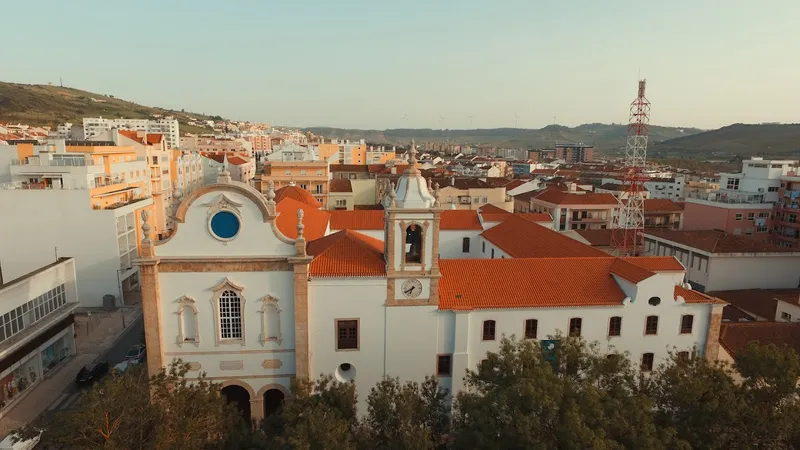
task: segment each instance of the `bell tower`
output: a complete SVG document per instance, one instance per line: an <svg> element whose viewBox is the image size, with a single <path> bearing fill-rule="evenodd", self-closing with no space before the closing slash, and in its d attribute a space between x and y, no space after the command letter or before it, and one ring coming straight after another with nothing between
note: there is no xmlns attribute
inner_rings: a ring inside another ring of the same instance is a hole
<svg viewBox="0 0 800 450"><path fill-rule="evenodd" d="M417 168L416 147L412 139L410 153L409 166L398 181L396 186L392 185L385 199L385 252L387 267L387 306L414 305L438 305L438 282L441 275L439 269L439 236L441 208L438 197L438 185L434 187L427 183Z"/></svg>

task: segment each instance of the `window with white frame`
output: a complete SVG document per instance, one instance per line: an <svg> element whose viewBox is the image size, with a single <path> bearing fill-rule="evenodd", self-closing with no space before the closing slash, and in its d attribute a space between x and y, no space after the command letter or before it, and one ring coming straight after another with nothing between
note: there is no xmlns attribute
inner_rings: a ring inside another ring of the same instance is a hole
<svg viewBox="0 0 800 450"><path fill-rule="evenodd" d="M346 199L337 199L336 202L335 206L338 208L345 208L347 205Z"/></svg>
<svg viewBox="0 0 800 450"><path fill-rule="evenodd" d="M728 178L727 181L727 189L730 190L739 190L739 181L741 181L737 178Z"/></svg>
<svg viewBox="0 0 800 450"><path fill-rule="evenodd" d="M66 303L66 294L65 285L61 284L18 307L7 312L0 317L0 343L36 323L55 311Z"/></svg>
<svg viewBox="0 0 800 450"><path fill-rule="evenodd" d="M220 296L219 301L219 317L220 339L242 339L242 326L241 299L237 293L231 290L224 290Z"/></svg>

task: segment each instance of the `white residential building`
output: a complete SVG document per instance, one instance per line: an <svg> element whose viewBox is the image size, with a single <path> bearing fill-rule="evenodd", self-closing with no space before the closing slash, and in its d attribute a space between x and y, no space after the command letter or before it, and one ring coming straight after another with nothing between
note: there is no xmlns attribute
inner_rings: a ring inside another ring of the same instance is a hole
<svg viewBox="0 0 800 450"><path fill-rule="evenodd" d="M0 268L0 417L31 392L31 388L39 384L49 372L75 353L75 334L73 314L78 304L78 297L75 262L72 258L60 258L14 279L6 278Z"/></svg>
<svg viewBox="0 0 800 450"><path fill-rule="evenodd" d="M142 119L109 119L100 117L98 118L84 118L83 123L84 139L89 139L113 128L118 128L139 131L144 131L148 133L159 133L164 135L167 141L168 148L173 149L179 147L180 143L179 124L178 120L170 117L160 118L156 120Z"/></svg>
<svg viewBox="0 0 800 450"><path fill-rule="evenodd" d="M210 379L221 382L223 394L245 406L244 415L258 419L273 412L290 393L291 379L329 373L340 381L355 381L361 412L370 389L385 376L396 376L405 381L422 381L428 375L436 375L441 385L455 394L462 389L465 369L475 368L490 350L496 350L502 336L548 341L551 335L572 333L600 343L601 350L626 352L647 371L666 360L672 346L685 353L697 348L699 353L714 359L718 351L717 336L723 302L684 287L685 270L674 257L615 258L534 223L524 214L498 218L499 223L486 230L474 211L443 211L437 191L431 193L414 163L416 150L411 151L411 164L385 199L381 240L350 229L328 232L329 213L291 198L278 199L273 188L263 193L245 184L233 182L227 172L221 173L217 183L198 189L184 199L175 215L179 225L169 241L142 242L141 276L149 371L156 372L175 358L183 358L195 374L205 371ZM476 218L474 225L458 227L458 223Z"/></svg>

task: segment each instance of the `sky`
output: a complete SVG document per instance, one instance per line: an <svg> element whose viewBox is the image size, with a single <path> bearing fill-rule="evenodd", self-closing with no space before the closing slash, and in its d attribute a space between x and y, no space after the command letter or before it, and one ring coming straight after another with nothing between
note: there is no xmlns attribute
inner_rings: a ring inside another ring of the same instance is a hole
<svg viewBox="0 0 800 450"><path fill-rule="evenodd" d="M369 129L402 128L538 128L554 123L570 126L596 122L627 122L629 105L636 95L638 77L647 78L652 124L710 129L734 123L800 122L800 0L405 0L141 0L129 1L49 0L2 1L0 36L0 81L63 84L144 104L287 126L326 126Z"/></svg>

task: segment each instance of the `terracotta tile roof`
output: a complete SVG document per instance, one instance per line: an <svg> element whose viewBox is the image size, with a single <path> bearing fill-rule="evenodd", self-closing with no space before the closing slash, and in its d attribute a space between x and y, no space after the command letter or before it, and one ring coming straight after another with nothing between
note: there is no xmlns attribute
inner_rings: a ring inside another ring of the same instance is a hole
<svg viewBox="0 0 800 450"><path fill-rule="evenodd" d="M484 222L499 222L503 220L512 213L501 208L495 205L489 204L480 207L478 211Z"/></svg>
<svg viewBox="0 0 800 450"><path fill-rule="evenodd" d="M731 356L735 357L737 353L743 350L752 342L757 342L763 345L773 344L778 345L785 345L800 353L800 323L767 322L761 321L753 322L723 323L720 330L720 342L723 347Z"/></svg>
<svg viewBox="0 0 800 450"><path fill-rule="evenodd" d="M655 272L685 272L685 267L673 256L640 256L636 257L625 257L621 259L630 262L648 270Z"/></svg>
<svg viewBox="0 0 800 450"><path fill-rule="evenodd" d="M233 155L235 156L229 156L227 159L228 163L231 164L236 165L240 165L248 163L249 161L239 156Z"/></svg>
<svg viewBox="0 0 800 450"><path fill-rule="evenodd" d="M600 189L612 191L623 191L627 188L622 184L616 183L604 183L597 188Z"/></svg>
<svg viewBox="0 0 800 450"><path fill-rule="evenodd" d="M431 178L431 184L434 185L438 183L440 188L451 187L461 190L464 190L472 188L499 188L498 186L494 186L477 178L467 178L441 177L439 178Z"/></svg>
<svg viewBox="0 0 800 450"><path fill-rule="evenodd" d="M542 222L552 222L553 220L549 213L515 213L515 215L529 221L537 223Z"/></svg>
<svg viewBox="0 0 800 450"><path fill-rule="evenodd" d="M778 301L775 297L785 291L778 289L774 290L768 289L747 289L745 290L739 290L717 291L709 292L708 295L719 298L750 314L755 315L767 320L774 320L776 315Z"/></svg>
<svg viewBox="0 0 800 450"><path fill-rule="evenodd" d="M482 230L483 228L479 218L477 210L446 210L441 212L440 230Z"/></svg>
<svg viewBox="0 0 800 450"><path fill-rule="evenodd" d="M739 322L744 321L755 321L755 318L738 308L734 306L729 304L723 308L723 313L722 320L725 321Z"/></svg>
<svg viewBox="0 0 800 450"><path fill-rule="evenodd" d="M605 305L620 305L626 296L611 274L611 267L617 260L612 257L599 258L540 258L508 259L456 259L440 260L441 278L439 292L439 310L462 310L508 308L556 307L575 307Z"/></svg>
<svg viewBox="0 0 800 450"><path fill-rule="evenodd" d="M163 134L157 133L148 133L146 136L147 143L151 145L159 144L162 142L163 138Z"/></svg>
<svg viewBox="0 0 800 450"><path fill-rule="evenodd" d="M334 179L329 182L329 192L336 193L348 193L352 192L352 187L351 183L349 179Z"/></svg>
<svg viewBox="0 0 800 450"><path fill-rule="evenodd" d="M610 272L632 283L636 284L653 276L655 273L633 263L620 258L616 258L611 267Z"/></svg>
<svg viewBox="0 0 800 450"><path fill-rule="evenodd" d="M149 145L153 145L161 143L163 139L163 134L157 133L146 133L147 136L139 137L138 132L134 130L130 130L118 129L118 133L130 139L142 144Z"/></svg>
<svg viewBox="0 0 800 450"><path fill-rule="evenodd" d="M515 215L511 215L501 223L481 233L483 237L514 258L587 257L608 257L609 255L562 234Z"/></svg>
<svg viewBox="0 0 800 450"><path fill-rule="evenodd" d="M291 198L285 198L277 203L276 209L279 214L276 220L276 225L281 232L287 237L291 239L297 239L297 211L301 208L304 212L303 222L304 224L304 237L309 241L323 237L327 230L330 218L330 214L317 208L298 201Z"/></svg>
<svg viewBox="0 0 800 450"><path fill-rule="evenodd" d="M330 172L334 173L337 172L361 172L368 173L368 166L364 165L346 164L330 164Z"/></svg>
<svg viewBox="0 0 800 450"><path fill-rule="evenodd" d="M383 254L384 245L382 241L350 230L343 230L308 243L307 252L314 257L309 269L311 277L374 277L385 276L385 260Z"/></svg>
<svg viewBox="0 0 800 450"><path fill-rule="evenodd" d="M682 286L675 286L674 293L674 297L677 301L678 296L682 296L686 303L701 303L724 304L728 304L721 299L690 289L688 289Z"/></svg>
<svg viewBox="0 0 800 450"><path fill-rule="evenodd" d="M668 199L644 199L644 207L645 213L668 212L683 212L683 206Z"/></svg>
<svg viewBox="0 0 800 450"><path fill-rule="evenodd" d="M526 202L526 203L530 201L531 198L535 197L543 191L541 190L535 190L533 191L529 191L525 192L512 196L515 201L518 200Z"/></svg>
<svg viewBox="0 0 800 450"><path fill-rule="evenodd" d="M515 179L509 183L505 186L507 191L514 189L528 182L527 180Z"/></svg>
<svg viewBox="0 0 800 450"><path fill-rule="evenodd" d="M739 236L727 234L721 231L711 230L678 231L654 229L646 229L645 235L667 240L710 253L748 253L779 252L783 253L792 252L800 252L795 248L780 247L767 243L759 242L746 236Z"/></svg>
<svg viewBox="0 0 800 450"><path fill-rule="evenodd" d="M384 230L384 216L385 214L383 210L355 210L351 211L341 210L333 210L328 212L331 216L330 223L331 230Z"/></svg>
<svg viewBox="0 0 800 450"><path fill-rule="evenodd" d="M589 242L592 246L603 247L610 247L613 239L613 229L595 229L593 230L572 230L574 231Z"/></svg>
<svg viewBox="0 0 800 450"><path fill-rule="evenodd" d="M306 190L294 185L288 185L275 190L275 202L280 202L284 199L289 198L299 201L308 205L319 208L321 204Z"/></svg>
<svg viewBox="0 0 800 450"><path fill-rule="evenodd" d="M581 194L564 192L555 188L547 188L534 197L537 200L548 203L558 205L604 205L613 206L618 204L617 199L612 194L606 193L597 193L589 192Z"/></svg>
<svg viewBox="0 0 800 450"><path fill-rule="evenodd" d="M135 141L141 143L142 140L138 137L138 133L134 130L118 129L117 132L121 135L127 138Z"/></svg>

